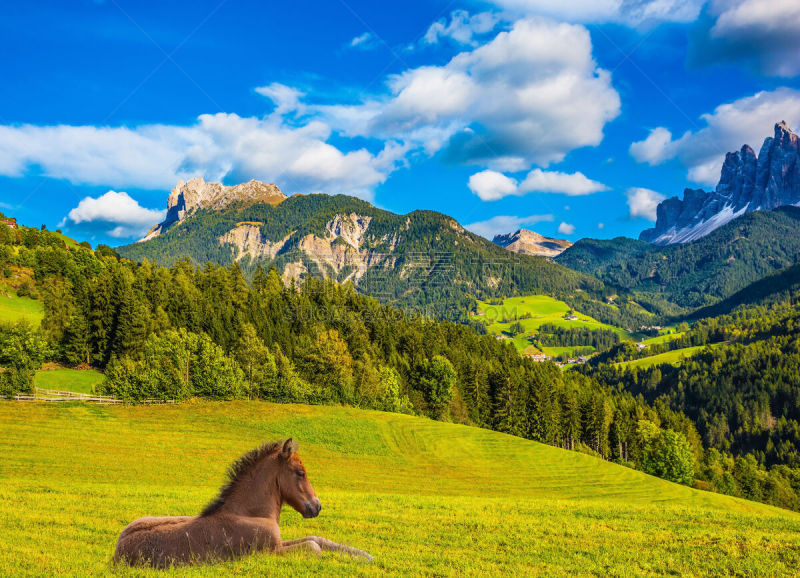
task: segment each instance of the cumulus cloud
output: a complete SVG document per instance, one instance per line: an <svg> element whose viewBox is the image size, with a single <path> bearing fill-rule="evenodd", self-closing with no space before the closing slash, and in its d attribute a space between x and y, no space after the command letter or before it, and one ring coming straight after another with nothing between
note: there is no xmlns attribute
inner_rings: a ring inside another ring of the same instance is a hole
<svg viewBox="0 0 800 578"><path fill-rule="evenodd" d="M542 215L532 215L527 217L509 216L497 216L487 220L466 225L465 228L490 240L495 236L501 234L507 234L515 231L525 226L532 226L541 222L551 222L555 219L552 214L544 214Z"/></svg>
<svg viewBox="0 0 800 578"><path fill-rule="evenodd" d="M510 178L498 172L490 170L486 170L472 175L469 179L468 186L472 192L479 196L484 201L498 200L509 195L514 195L518 192L516 180Z"/></svg>
<svg viewBox="0 0 800 578"><path fill-rule="evenodd" d="M633 26L643 26L666 22L693 22L698 16L705 0L572 0L568 1L558 0L492 0L495 5L516 13L542 15L565 21L585 23L612 22Z"/></svg>
<svg viewBox="0 0 800 578"><path fill-rule="evenodd" d="M795 0L712 0L705 15L693 29L690 56L694 64L707 64L717 62L744 63L765 74L778 76L791 77L800 72L800 3Z"/></svg>
<svg viewBox="0 0 800 578"><path fill-rule="evenodd" d="M566 235L570 235L574 234L575 230L575 226L571 224L565 222L561 222L557 230L559 234Z"/></svg>
<svg viewBox="0 0 800 578"><path fill-rule="evenodd" d="M280 83L273 83L269 85L255 88L255 92L271 100L275 105L274 113L281 115L301 109L301 100L304 95L304 93L295 88L284 85Z"/></svg>
<svg viewBox="0 0 800 578"><path fill-rule="evenodd" d="M570 196L581 196L595 193L601 191L608 190L608 187L596 181L589 179L580 172L572 173L565 173L557 171L543 171L539 169L533 169L520 185L519 189L524 194L531 192L542 192L561 193Z"/></svg>
<svg viewBox="0 0 800 578"><path fill-rule="evenodd" d="M348 136L395 138L431 155L440 151L444 160L457 163L479 164L497 171L517 171L561 161L567 153L577 148L597 145L602 141L604 125L619 115L621 99L611 83L610 74L597 66L593 58L591 37L585 27L535 18L524 18L479 47L459 53L443 66L423 66L392 76L387 83L390 95L374 97L356 105L314 106L313 110L328 124Z"/></svg>
<svg viewBox="0 0 800 578"><path fill-rule="evenodd" d="M423 42L430 44L436 44L443 40L448 39L458 44L465 45L476 45L478 38L493 31L500 21L500 17L497 13L489 12L483 12L471 15L466 10L454 10L448 19L441 19L433 23L429 28L423 38Z"/></svg>
<svg viewBox="0 0 800 578"><path fill-rule="evenodd" d="M644 188L631 188L626 193L629 210L629 218L636 218L640 217L652 221L656 221L657 205L667 197L655 191Z"/></svg>
<svg viewBox="0 0 800 578"><path fill-rule="evenodd" d="M629 150L636 160L655 165L677 157L688 169L688 175L691 180L707 186L714 186L718 181L723 160L726 153L740 149L742 145L749 144L757 152L766 137L771 136L775 122L784 120L792 127L800 127L800 90L781 88L772 91L765 91L718 106L713 112L700 116L706 126L695 131L686 131L679 139L673 139L672 132L663 127L654 128L644 140L632 143Z"/></svg>
<svg viewBox="0 0 800 578"><path fill-rule="evenodd" d="M580 172L570 174L556 171L543 171L539 169L531 170L519 185L516 180L501 173L493 170L485 170L471 176L468 183L469 189L484 201L494 201L510 195L521 196L534 192L557 193L573 196L586 195L609 189L605 185L587 178Z"/></svg>
<svg viewBox="0 0 800 578"><path fill-rule="evenodd" d="M241 117L235 114L200 115L196 124L188 126L164 125L145 125L133 128L124 127L0 125L0 175L15 177L38 171L47 176L81 184L168 190L178 180L200 175L215 181L226 179L237 182L253 178L278 183L291 191L346 193L370 199L374 187L385 180L390 172L402 163L406 148L394 141L387 141L382 151L374 154L363 148L345 152L327 142L332 129L323 122L312 120L298 127L286 124L278 113L263 118ZM270 95L281 113L290 109L299 95L275 84L260 91Z"/></svg>
<svg viewBox="0 0 800 578"><path fill-rule="evenodd" d="M118 192L111 190L97 198L87 197L81 200L77 206L70 210L66 218L58 226L78 229L90 233L99 233L118 238L141 237L153 225L163 220L166 214L165 210L160 211L143 207L125 192Z"/></svg>

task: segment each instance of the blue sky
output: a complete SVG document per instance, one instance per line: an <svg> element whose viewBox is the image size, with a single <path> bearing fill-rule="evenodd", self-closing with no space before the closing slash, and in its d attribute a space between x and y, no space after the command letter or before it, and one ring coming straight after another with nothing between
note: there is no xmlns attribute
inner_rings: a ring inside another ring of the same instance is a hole
<svg viewBox="0 0 800 578"><path fill-rule="evenodd" d="M690 187L714 188L724 154L747 143L757 149L779 119L800 127L800 5L794 0L537 0L368 2L359 0L163 2L80 1L3 3L0 17L0 210L27 224L62 228L77 239L119 245L134 239L161 218L168 193L178 179L196 176L231 184L254 178L278 184L284 192L351 193L397 213L426 208L445 212L486 237L522 226L563 238L634 236L652 224L656 202Z"/></svg>

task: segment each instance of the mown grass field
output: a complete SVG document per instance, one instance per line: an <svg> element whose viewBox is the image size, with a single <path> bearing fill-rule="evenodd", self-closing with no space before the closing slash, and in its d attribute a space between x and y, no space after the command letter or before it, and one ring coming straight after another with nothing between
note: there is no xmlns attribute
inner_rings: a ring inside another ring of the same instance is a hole
<svg viewBox="0 0 800 578"><path fill-rule="evenodd" d="M718 343L685 348L669 351L664 353L629 361L619 362L617 366L623 366L643 368L664 364L677 364L683 360L693 355L698 353L707 347L713 348L722 345Z"/></svg>
<svg viewBox="0 0 800 578"><path fill-rule="evenodd" d="M627 340L632 337L623 329L602 323L588 316L578 312L573 313L579 319L575 321L567 321L564 317L571 309L566 303L550 297L538 295L531 295L504 299L502 305L495 305L478 300L477 315L470 315L471 319L486 323L488 332L494 335L500 335L509 331L512 324L519 321L525 330L524 334L515 336L512 341L519 351L523 351L531 346L527 336L537 333L539 326L546 324L553 324L560 327L587 327L591 329L601 329L612 330L618 333L622 339ZM571 351L576 348L566 348Z"/></svg>
<svg viewBox="0 0 800 578"><path fill-rule="evenodd" d="M671 333L664 333L654 337L648 338L641 340L641 343L646 344L644 345L660 344L672 341L681 337L685 334L683 333L673 332Z"/></svg>
<svg viewBox="0 0 800 578"><path fill-rule="evenodd" d="M102 373L93 369L83 370L64 368L57 369L48 369L36 371L34 382L36 387L48 389L81 393L91 393L94 386L102 382L104 378Z"/></svg>
<svg viewBox="0 0 800 578"><path fill-rule="evenodd" d="M43 317L43 306L41 302L27 297L20 297L12 292L0 291L0 321L9 322L15 322L21 319L25 319L34 324L39 324Z"/></svg>
<svg viewBox="0 0 800 578"><path fill-rule="evenodd" d="M201 403L144 407L0 403L0 575L216 576L221 575L544 575L791 575L800 566L800 515L759 504L686 488L576 452L568 452L495 432L399 415L342 408L280 405L259 402ZM288 436L298 439L309 476L324 505L320 518L306 520L286 508L282 520L284 540L314 534L366 549L377 558L373 564L329 554L316 558L300 554L280 557L264 554L222 564L179 568L164 572L110 566L118 532L130 521L142 515L183 515L197 513L216 493L229 462L260 442Z"/></svg>

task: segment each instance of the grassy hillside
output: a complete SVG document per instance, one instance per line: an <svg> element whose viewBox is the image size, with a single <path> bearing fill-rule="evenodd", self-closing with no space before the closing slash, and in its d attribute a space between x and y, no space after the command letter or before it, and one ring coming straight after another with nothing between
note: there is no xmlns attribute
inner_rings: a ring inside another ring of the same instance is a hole
<svg viewBox="0 0 800 578"><path fill-rule="evenodd" d="M469 319L486 324L488 332L495 335L508 334L511 325L519 321L524 329L524 333L513 337L513 343L520 352L531 347L528 337L537 333L538 328L545 324L568 328L585 327L591 329L605 329L617 332L622 339L630 339L630 335L623 329L602 323L587 315L577 312L573 313L579 320L569 321L564 318L572 308L562 301L542 295L529 295L504 299L500 305L478 300L477 314L471 314ZM575 349L571 347L546 347L545 354L554 355Z"/></svg>
<svg viewBox="0 0 800 578"><path fill-rule="evenodd" d="M30 323L38 325L41 321L43 317L43 306L41 302L27 297L20 297L12 292L4 292L0 291L0 321L13 322L23 319L27 319Z"/></svg>
<svg viewBox="0 0 800 578"><path fill-rule="evenodd" d="M81 393L92 393L94 386L102 382L104 378L103 373L92 369L84 370L64 368L57 369L49 369L37 371L35 375L34 382L35 386L40 388Z"/></svg>
<svg viewBox="0 0 800 578"><path fill-rule="evenodd" d="M215 495L230 461L261 441L291 436L298 440L312 482L324 505L321 517L307 521L287 508L281 520L285 540L314 533L363 548L377 557L373 565L329 555L319 558L261 555L221 565L179 569L169 575L278 574L376 575L388 572L410 575L740 574L791 574L800 562L800 515L755 503L689 489L608 462L494 432L398 415L349 409L283 405L254 402L206 403L148 407L22 405L0 402L0 508L4 552L0 560L0 575L84 575L106 573L119 531L132 519L147 514L195 514ZM163 576L161 572L119 569L114 574Z"/></svg>
<svg viewBox="0 0 800 578"><path fill-rule="evenodd" d="M624 366L642 368L665 364L678 364L683 360L692 356L702 351L707 347L715 347L722 344L710 344L708 345L690 347L678 349L655 355L634 360L621 362L617 365Z"/></svg>

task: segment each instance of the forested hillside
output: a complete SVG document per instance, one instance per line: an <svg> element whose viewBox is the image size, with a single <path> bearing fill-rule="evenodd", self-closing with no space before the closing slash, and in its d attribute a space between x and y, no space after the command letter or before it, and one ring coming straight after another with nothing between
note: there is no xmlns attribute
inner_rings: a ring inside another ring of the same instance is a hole
<svg viewBox="0 0 800 578"><path fill-rule="evenodd" d="M285 278L323 277L343 282L350 279L359 292L412 311L453 320L466 320L466 312L475 308L475 300L526 294L543 294L559 298L605 322L632 325L647 321L646 313L622 297L615 308L605 304L606 288L592 276L572 271L545 258L514 254L466 230L453 219L440 213L420 211L399 215L384 211L351 196L296 195L275 206L264 204L230 207L219 211L201 210L154 239L118 248L121 255L137 261L146 260L169 267L188 256L196 265L212 262L225 267L238 261L246 278L250 279L258 266L275 268ZM257 247L271 250L244 252L237 246L219 240L242 224L258 228L249 234L259 236Z"/></svg>
<svg viewBox="0 0 800 578"><path fill-rule="evenodd" d="M610 387L625 391L656 405L662 404L691 418L709 451L705 457L706 478L725 491L735 491L734 477L743 480L739 490L747 497L758 500L767 491L787 491L784 481L796 489L800 474L800 310L792 302L782 302L771 306L743 309L734 314L700 321L680 339L661 346L664 350L708 344L716 344L675 365L666 364L644 368L614 363L637 355L630 345L622 345L583 368L583 372Z"/></svg>
<svg viewBox="0 0 800 578"><path fill-rule="evenodd" d="M95 366L107 374L100 391L133 402L146 398L181 399L200 397L211 399L261 398L274 401L348 405L417 414L485 427L563 447L592 453L678 482L691 483L695 478L708 479L707 487L745 495L745 480L734 470L722 485L702 467L717 455L706 453L692 420L659 398L648 404L634 388L629 391L576 372L563 372L551 363L535 363L519 356L512 346L460 324L433 321L408 314L357 293L352 285L311 279L300 285L285 285L276 270L256 269L249 284L239 265L197 267L183 260L169 268L119 259L112 251L66 246L55 234L24 229L4 240L5 267L30 271L36 282L30 292L44 303L45 316L40 330L23 323L0 326L0 385L6 395L31 388L31 371L47 360ZM787 507L797 506L797 479L773 468L768 479L778 479L779 493L763 487L759 499Z"/></svg>
<svg viewBox="0 0 800 578"><path fill-rule="evenodd" d="M667 313L685 313L696 308L715 304L760 279L800 262L800 207L783 207L774 211L758 211L746 214L696 242L660 247L645 242L623 238L604 240L583 239L556 258L558 262L575 270L594 275L608 285L631 291L643 304L647 304L655 311Z"/></svg>

